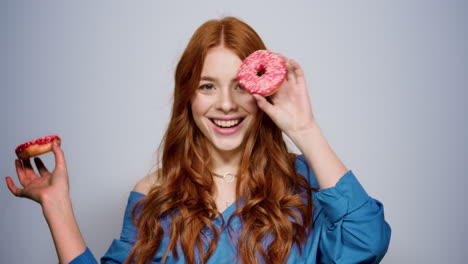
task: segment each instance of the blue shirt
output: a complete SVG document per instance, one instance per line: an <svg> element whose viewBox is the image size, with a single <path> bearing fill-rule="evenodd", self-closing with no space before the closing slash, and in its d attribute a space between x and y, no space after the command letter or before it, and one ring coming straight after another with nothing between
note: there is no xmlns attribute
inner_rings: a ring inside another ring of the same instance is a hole
<svg viewBox="0 0 468 264"><path fill-rule="evenodd" d="M384 212L382 203L368 196L366 192L350 170L343 175L334 187L320 190L312 193L315 209L312 232L303 246L301 255L295 244L291 250L287 263L379 263L387 251L390 239L391 229L384 218ZM114 239L108 250L101 259L102 264L124 263L136 241L137 229L132 220L131 213L134 206L144 195L137 192L130 192L124 218L123 228L120 239ZM228 263L235 263L237 254L226 227L221 232L219 240L215 251L207 263L211 264ZM318 187L317 181L311 168L307 163L303 155L299 155L296 164L296 170L308 178L311 186ZM82 254L73 260L70 264L98 264L88 247ZM161 263L161 259L169 242L167 231L159 249L151 263ZM165 263L185 263L183 253L179 249L179 259L175 259L170 251ZM227 220L235 210L235 202L222 213L223 218ZM237 216L231 220L230 226L235 230L240 228L241 224ZM221 224L221 220L218 216L213 222L218 228ZM210 236L209 232L205 234Z"/></svg>

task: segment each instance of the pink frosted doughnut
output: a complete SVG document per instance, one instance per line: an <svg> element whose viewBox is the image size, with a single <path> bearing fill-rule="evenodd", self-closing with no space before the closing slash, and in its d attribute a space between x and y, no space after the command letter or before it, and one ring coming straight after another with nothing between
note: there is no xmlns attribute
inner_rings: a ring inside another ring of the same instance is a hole
<svg viewBox="0 0 468 264"><path fill-rule="evenodd" d="M59 147L61 143L61 140L59 136L53 135L52 136L48 136L29 141L18 146L15 150L16 153L19 159L27 159L47 152L52 151L52 142L57 139Z"/></svg>
<svg viewBox="0 0 468 264"><path fill-rule="evenodd" d="M276 53L266 50L257 50L251 54L244 60L239 69L237 78L240 85L244 87L249 93L255 94L259 94L263 96L267 96L272 95L285 79L287 71L286 64L282 56Z"/></svg>

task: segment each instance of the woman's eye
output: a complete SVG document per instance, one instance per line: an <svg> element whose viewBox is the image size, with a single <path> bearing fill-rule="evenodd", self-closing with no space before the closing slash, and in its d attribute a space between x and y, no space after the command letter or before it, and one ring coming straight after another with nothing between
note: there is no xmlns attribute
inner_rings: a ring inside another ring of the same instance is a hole
<svg viewBox="0 0 468 264"><path fill-rule="evenodd" d="M214 85L210 84L204 84L200 86L199 89L206 90L212 90L214 87Z"/></svg>
<svg viewBox="0 0 468 264"><path fill-rule="evenodd" d="M245 90L245 88L239 84L236 86L236 89L243 90Z"/></svg>

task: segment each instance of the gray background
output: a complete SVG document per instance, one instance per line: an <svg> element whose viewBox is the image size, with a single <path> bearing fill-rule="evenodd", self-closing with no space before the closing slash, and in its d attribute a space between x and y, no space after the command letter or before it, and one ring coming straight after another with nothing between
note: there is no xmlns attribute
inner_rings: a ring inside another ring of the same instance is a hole
<svg viewBox="0 0 468 264"><path fill-rule="evenodd" d="M298 61L305 71L315 115L333 148L349 169L354 171L370 195L384 203L386 218L393 229L390 247L383 263L464 263L468 243L466 223L467 150L466 101L468 56L467 51L467 1L245 1L192 1L164 3L151 1L0 1L1 46L0 141L0 176L15 176L13 148L24 141L51 134L60 134L69 169L74 208L85 240L98 258L119 234L127 197L134 184L150 170L155 161L155 154L169 117L174 68L193 31L206 20L227 15L237 16L251 25L260 35L270 49ZM28 200L14 198L2 182L0 186L0 263L57 263L50 234L39 205ZM43 156L48 167L53 168L53 154Z"/></svg>

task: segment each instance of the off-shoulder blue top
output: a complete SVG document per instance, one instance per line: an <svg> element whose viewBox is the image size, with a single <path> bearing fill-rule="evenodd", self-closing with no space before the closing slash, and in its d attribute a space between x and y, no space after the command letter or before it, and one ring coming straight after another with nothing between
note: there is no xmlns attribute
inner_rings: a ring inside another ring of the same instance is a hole
<svg viewBox="0 0 468 264"><path fill-rule="evenodd" d="M386 253L390 241L391 229L384 218L384 212L382 203L375 199L369 197L351 170L342 176L338 183L334 187L320 190L312 193L315 211L312 231L302 248L302 255L296 245L292 248L287 263L379 263ZM144 195L137 192L131 192L128 200L128 204L125 212L122 231L119 239L114 239L105 255L101 259L101 264L123 263L126 259L136 240L137 228L132 222L131 213L134 206ZM235 263L237 255L235 248L226 226L222 231L215 251L209 260L207 264ZM319 187L313 172L302 154L296 160L296 170L307 177L312 187ZM96 260L88 247L83 253L73 260L70 264L97 264ZM162 263L161 260L169 241L166 236L151 263ZM179 249L179 258L177 259L169 253L165 263L185 263L183 253ZM235 210L235 202L221 214L226 221ZM230 228L235 230L241 227L238 217L231 219ZM221 227L221 218L214 219L214 223L217 227ZM210 236L209 228L205 235Z"/></svg>

